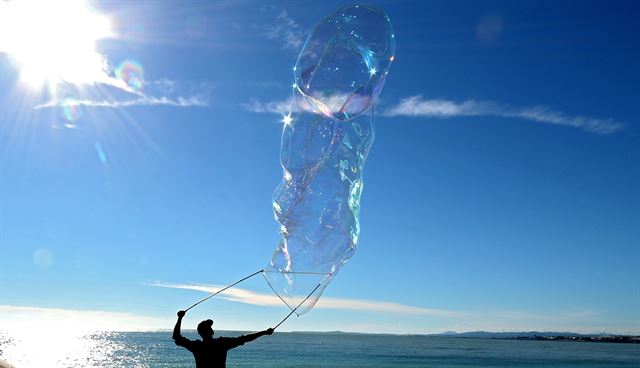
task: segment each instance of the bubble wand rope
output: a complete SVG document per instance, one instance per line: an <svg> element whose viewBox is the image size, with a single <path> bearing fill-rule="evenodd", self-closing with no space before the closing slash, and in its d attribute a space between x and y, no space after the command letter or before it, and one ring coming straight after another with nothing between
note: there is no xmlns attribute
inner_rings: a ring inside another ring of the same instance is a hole
<svg viewBox="0 0 640 368"><path fill-rule="evenodd" d="M254 273L241 279L230 285L211 294L192 305L183 311L188 311L199 304L224 291L260 273L265 272L263 271L265 270L261 269Z"/></svg>
<svg viewBox="0 0 640 368"><path fill-rule="evenodd" d="M273 330L277 329L280 325L286 321L298 308L312 296L315 292L332 274L333 273L329 273L309 294L306 298L301 301L289 314L274 327L273 326Z"/></svg>

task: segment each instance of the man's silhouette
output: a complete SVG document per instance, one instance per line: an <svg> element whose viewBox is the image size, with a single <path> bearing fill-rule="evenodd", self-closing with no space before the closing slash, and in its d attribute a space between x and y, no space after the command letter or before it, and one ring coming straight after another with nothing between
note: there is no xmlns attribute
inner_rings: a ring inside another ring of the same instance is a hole
<svg viewBox="0 0 640 368"><path fill-rule="evenodd" d="M176 345L184 347L193 354L196 362L196 368L226 368L226 363L227 351L234 348L242 345L264 335L270 335L275 331L271 328L266 330L233 338L225 337L213 338L214 332L212 328L213 321L209 319L199 323L196 330L203 340L190 340L182 336L180 331L182 319L185 315L185 311L179 311L177 314L178 318L173 333L173 338Z"/></svg>

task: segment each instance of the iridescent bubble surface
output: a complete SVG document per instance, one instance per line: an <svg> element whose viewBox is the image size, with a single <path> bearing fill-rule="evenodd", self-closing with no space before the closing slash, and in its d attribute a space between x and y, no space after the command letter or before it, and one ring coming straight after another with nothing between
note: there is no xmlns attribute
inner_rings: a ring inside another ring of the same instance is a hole
<svg viewBox="0 0 640 368"><path fill-rule="evenodd" d="M385 82L389 68L394 58L395 46L395 38L389 17L380 10L368 6L357 5L343 7L319 22L307 40L294 68L296 88L320 114L340 120L349 120L364 112L374 104Z"/></svg>
<svg viewBox="0 0 640 368"><path fill-rule="evenodd" d="M273 205L275 217L280 224L281 240L264 274L269 285L292 310L301 304L296 313L301 314L310 310L315 304L326 286L355 252L360 234L359 218L363 168L374 137L372 108L384 84L393 56L395 41L388 16L380 10L366 6L347 6L338 10L318 23L309 37L294 68L295 82L292 111L284 120L281 153L281 163L284 170L283 180L274 192ZM310 297L304 300L319 285Z"/></svg>
<svg viewBox="0 0 640 368"><path fill-rule="evenodd" d="M144 72L142 67L139 62L132 60L126 60L117 67L115 71L116 77L122 81L130 88L135 91L139 91L143 88L144 82Z"/></svg>

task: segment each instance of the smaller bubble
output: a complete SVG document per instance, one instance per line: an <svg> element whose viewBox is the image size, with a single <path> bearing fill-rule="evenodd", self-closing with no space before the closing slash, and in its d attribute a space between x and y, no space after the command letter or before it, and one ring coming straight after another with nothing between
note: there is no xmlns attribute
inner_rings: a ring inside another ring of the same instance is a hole
<svg viewBox="0 0 640 368"><path fill-rule="evenodd" d="M130 88L135 91L140 91L144 84L144 76L143 69L140 63L136 61L132 60L124 60L118 67L115 72L117 78L123 81Z"/></svg>
<svg viewBox="0 0 640 368"><path fill-rule="evenodd" d="M206 35L207 30L208 26L207 18L201 15L195 15L188 18L186 22L186 34L191 38L201 38Z"/></svg>
<svg viewBox="0 0 640 368"><path fill-rule="evenodd" d="M53 253L51 250L44 248L38 248L33 254L32 259L35 266L40 269L44 270L48 269L52 266L54 259Z"/></svg>
<svg viewBox="0 0 640 368"><path fill-rule="evenodd" d="M503 21L502 17L498 14L488 14L481 19L478 24L476 28L476 35L479 40L483 42L488 43L495 41L499 36L502 32L503 28Z"/></svg>

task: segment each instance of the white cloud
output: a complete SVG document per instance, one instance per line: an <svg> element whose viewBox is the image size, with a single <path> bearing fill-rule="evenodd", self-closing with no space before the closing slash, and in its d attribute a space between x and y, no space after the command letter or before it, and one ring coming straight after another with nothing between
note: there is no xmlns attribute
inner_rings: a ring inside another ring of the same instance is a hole
<svg viewBox="0 0 640 368"><path fill-rule="evenodd" d="M444 317L460 317L467 314L459 312L406 305L392 302L357 299L322 297L318 301L314 308L323 309L349 310L399 314L406 315L424 315ZM274 294L261 293L239 288L235 288L220 292L219 297L227 300L246 304L264 306L282 306L282 301ZM200 284L176 284L155 282L149 285L161 287L183 289L200 291L208 293L215 293L224 287L224 286Z"/></svg>
<svg viewBox="0 0 640 368"><path fill-rule="evenodd" d="M209 105L208 99L202 96L180 97L172 98L164 96L159 97L142 95L135 98L118 100L114 99L90 99L54 100L35 106L34 109L38 109L56 107L63 107L70 104L80 106L99 107L116 108L134 106L152 106L161 105L181 107L205 107Z"/></svg>
<svg viewBox="0 0 640 368"><path fill-rule="evenodd" d="M425 315L443 317L461 317L466 315L466 313L453 311L429 308L406 305L392 302L352 299L347 299L326 297L320 299L316 305L319 308L347 310L380 312L413 315Z"/></svg>
<svg viewBox="0 0 640 368"><path fill-rule="evenodd" d="M288 48L298 51L304 42L305 33L297 22L291 18L285 10L282 10L276 18L276 23L266 27L266 36L271 39L280 39L283 43L283 48Z"/></svg>
<svg viewBox="0 0 640 368"><path fill-rule="evenodd" d="M260 113L270 113L284 115L288 113L291 109L293 105L293 98L288 98L290 99L279 101L261 102L255 99L252 100L248 103L242 105L245 109L251 112Z"/></svg>
<svg viewBox="0 0 640 368"><path fill-rule="evenodd" d="M397 105L386 110L382 115L389 116L415 116L438 117L466 116L485 115L489 114L493 106L486 103L478 102L471 100L460 103L439 99L425 100L420 96L414 96L404 99Z"/></svg>
<svg viewBox="0 0 640 368"><path fill-rule="evenodd" d="M79 86L69 83L60 83L56 95L49 100L35 105L33 109L64 107L72 105L79 106L111 108L124 108L132 106L157 106L162 105L180 107L206 107L210 105L207 91L211 88L203 83L194 85L164 78L156 80L142 81L142 89L133 89L120 79L108 77L87 85Z"/></svg>
<svg viewBox="0 0 640 368"><path fill-rule="evenodd" d="M338 94L328 95L316 94L313 104L306 98L295 98L291 97L285 100L277 101L261 102L253 98L249 103L241 104L246 110L257 113L271 113L283 115L290 113L305 111L330 116L333 114L338 113L347 102L350 96L345 94ZM365 97L358 97L352 96L350 103L357 101L362 105L366 105L370 104L370 100Z"/></svg>
<svg viewBox="0 0 640 368"><path fill-rule="evenodd" d="M569 115L546 106L536 106L517 108L497 104L493 102L469 100L461 102L457 102L441 99L426 99L418 95L403 99L398 104L383 111L382 115L391 117L396 116L428 117L445 118L459 116L493 116L509 118L514 118L548 124L552 124L580 128L589 132L601 134L610 134L622 130L624 125L612 119L606 119L594 118L577 115Z"/></svg>

